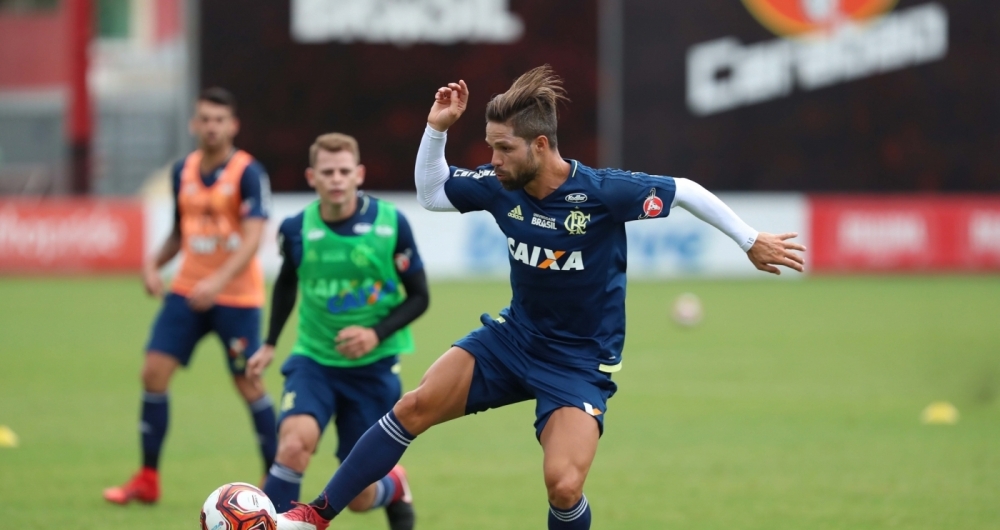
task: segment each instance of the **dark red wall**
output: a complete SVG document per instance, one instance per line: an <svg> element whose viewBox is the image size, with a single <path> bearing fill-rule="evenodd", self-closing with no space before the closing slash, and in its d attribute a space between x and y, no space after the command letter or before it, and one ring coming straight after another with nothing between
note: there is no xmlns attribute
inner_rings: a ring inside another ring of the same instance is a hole
<svg viewBox="0 0 1000 530"><path fill-rule="evenodd" d="M289 2L217 0L202 3L202 85L220 85L232 90L239 100L243 129L237 143L260 159L269 170L275 190L308 190L302 174L307 164L307 149L317 135L335 130L357 136L368 175L366 186L371 189L412 189L414 158L436 88L450 81L465 79L471 90L470 110L449 134L448 161L454 165L475 166L488 162L490 154L484 141L484 108L491 95L505 91L514 78L532 67L549 62L564 79L572 101L561 112L559 136L561 153L591 164L596 163L597 19L596 0L512 0L509 7L525 21L525 34L519 42L509 45L462 44L446 46L422 44L407 46L360 44L296 44L290 37Z"/></svg>

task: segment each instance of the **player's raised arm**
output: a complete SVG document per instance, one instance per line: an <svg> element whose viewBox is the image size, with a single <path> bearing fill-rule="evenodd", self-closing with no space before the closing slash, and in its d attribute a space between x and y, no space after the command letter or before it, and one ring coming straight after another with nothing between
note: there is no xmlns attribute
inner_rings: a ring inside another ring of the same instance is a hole
<svg viewBox="0 0 1000 530"><path fill-rule="evenodd" d="M415 182L418 200L424 208L433 211L457 211L448 198L445 191L445 184L450 176L450 171L444 152L447 136L446 131L464 112L468 103L469 92L464 80L438 89L433 106L428 116L428 124L421 141L415 166Z"/></svg>
<svg viewBox="0 0 1000 530"><path fill-rule="evenodd" d="M676 189L671 207L678 206L690 212L696 217L718 229L734 240L747 253L748 257L758 270L780 275L780 270L774 265L780 265L799 272L803 271L804 259L795 251L806 251L804 246L788 241L799 234L789 233L778 235L756 231L746 223L730 208L716 196L695 182L682 178L675 179Z"/></svg>

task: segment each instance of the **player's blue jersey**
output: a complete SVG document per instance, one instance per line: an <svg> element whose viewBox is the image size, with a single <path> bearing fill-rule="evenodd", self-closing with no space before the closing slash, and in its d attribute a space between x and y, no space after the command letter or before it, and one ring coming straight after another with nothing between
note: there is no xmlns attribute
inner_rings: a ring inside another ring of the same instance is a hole
<svg viewBox="0 0 1000 530"><path fill-rule="evenodd" d="M610 169L593 169L570 159L571 176L554 192L540 201L522 190L508 191L503 189L490 164L473 171L453 167L445 188L448 199L461 212L484 210L490 212L507 239L513 300L501 313L504 323L512 323L511 329L528 353L571 366L610 369L620 363L625 333L626 255L627 251L625 222L667 216L676 190L674 178Z"/></svg>

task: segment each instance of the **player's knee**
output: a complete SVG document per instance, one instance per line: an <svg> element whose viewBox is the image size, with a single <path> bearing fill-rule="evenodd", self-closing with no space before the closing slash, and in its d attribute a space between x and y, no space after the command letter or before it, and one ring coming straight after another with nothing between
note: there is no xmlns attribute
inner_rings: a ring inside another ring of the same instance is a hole
<svg viewBox="0 0 1000 530"><path fill-rule="evenodd" d="M393 410L397 418L406 430L413 435L418 435L425 431L433 425L433 421L432 412L420 388L418 388L403 395L394 407Z"/></svg>
<svg viewBox="0 0 1000 530"><path fill-rule="evenodd" d="M261 399L265 395L266 391L261 380L253 380L241 375L236 375L234 379L235 386L247 404L251 404Z"/></svg>
<svg viewBox="0 0 1000 530"><path fill-rule="evenodd" d="M579 501L583 494L584 476L574 470L566 472L549 475L546 476L546 485L548 493L549 501L556 508L565 510L571 508Z"/></svg>
<svg viewBox="0 0 1000 530"><path fill-rule="evenodd" d="M155 363L146 362L143 366L141 373L141 378L144 390L148 392L160 393L168 391L170 375L170 371Z"/></svg>
<svg viewBox="0 0 1000 530"><path fill-rule="evenodd" d="M417 390L413 390L404 394L392 409L396 416L408 429L417 422L420 415L420 409L421 405Z"/></svg>
<svg viewBox="0 0 1000 530"><path fill-rule="evenodd" d="M281 464L295 471L300 473L304 472L315 449L315 443L308 439L308 436L293 432L294 433L282 433L280 438L276 461Z"/></svg>

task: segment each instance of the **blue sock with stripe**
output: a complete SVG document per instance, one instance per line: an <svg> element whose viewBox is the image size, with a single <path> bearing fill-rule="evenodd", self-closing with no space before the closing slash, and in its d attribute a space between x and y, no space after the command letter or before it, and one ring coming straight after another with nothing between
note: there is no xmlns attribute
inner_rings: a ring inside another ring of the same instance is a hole
<svg viewBox="0 0 1000 530"><path fill-rule="evenodd" d="M274 463L278 444L276 418L271 397L266 393L264 396L249 405L264 464L264 473L268 472Z"/></svg>
<svg viewBox="0 0 1000 530"><path fill-rule="evenodd" d="M165 393L144 392L142 398L141 419L140 423L141 443L143 455L143 467L157 470L161 450L168 426L169 412L169 395Z"/></svg>
<svg viewBox="0 0 1000 530"><path fill-rule="evenodd" d="M363 435L343 462L319 497L311 504L322 517L328 520L336 516L358 495L371 484L378 482L385 477L399 461L409 444L416 438L404 429L391 410Z"/></svg>
<svg viewBox="0 0 1000 530"><path fill-rule="evenodd" d="M548 518L548 530L589 530L591 525L591 511L585 494L577 504L567 510L561 510L551 505Z"/></svg>
<svg viewBox="0 0 1000 530"><path fill-rule="evenodd" d="M271 466L263 488L264 492L274 505L278 513L287 512L293 508L292 502L299 499L303 474L295 471L277 462Z"/></svg>
<svg viewBox="0 0 1000 530"><path fill-rule="evenodd" d="M397 487L395 481L389 476L385 476L375 484L376 486L376 494L372 506L368 509L373 510L387 506L392 502L395 496Z"/></svg>

